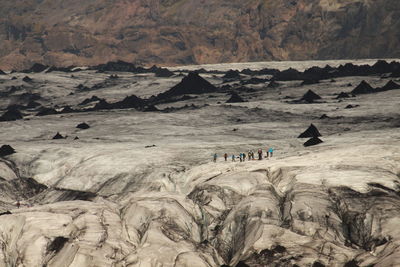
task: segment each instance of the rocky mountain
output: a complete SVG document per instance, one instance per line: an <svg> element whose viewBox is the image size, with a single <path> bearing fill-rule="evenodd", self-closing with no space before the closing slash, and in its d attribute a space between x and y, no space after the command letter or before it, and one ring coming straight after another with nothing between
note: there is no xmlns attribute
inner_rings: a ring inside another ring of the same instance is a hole
<svg viewBox="0 0 400 267"><path fill-rule="evenodd" d="M0 69L21 69L29 66L34 62L60 66L75 65L92 65L118 59L145 64L180 64L277 60L297 60L310 59L400 57L398 46L400 42L400 2L396 0L231 0L51 0L28 0L8 1L2 0L0 12Z"/></svg>

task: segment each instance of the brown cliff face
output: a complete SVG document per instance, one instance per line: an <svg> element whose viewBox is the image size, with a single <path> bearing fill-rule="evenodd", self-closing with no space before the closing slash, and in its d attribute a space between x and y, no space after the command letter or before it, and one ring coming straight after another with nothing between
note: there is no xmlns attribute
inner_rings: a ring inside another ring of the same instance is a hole
<svg viewBox="0 0 400 267"><path fill-rule="evenodd" d="M274 60L292 60L345 58L400 57L400 2L396 0L280 0L147 0L20 0L18 1L2 1L0 25L0 68L6 69L27 67L34 62L60 66L73 65L91 65L118 59L146 64L184 64Z"/></svg>

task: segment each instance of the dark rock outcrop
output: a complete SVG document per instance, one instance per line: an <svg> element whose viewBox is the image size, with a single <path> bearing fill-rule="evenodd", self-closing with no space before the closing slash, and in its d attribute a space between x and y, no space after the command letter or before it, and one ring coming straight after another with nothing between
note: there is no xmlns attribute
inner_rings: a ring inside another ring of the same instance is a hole
<svg viewBox="0 0 400 267"><path fill-rule="evenodd" d="M52 139L56 140L59 139L65 139L65 137L63 136L58 132L57 131L56 135L54 135Z"/></svg>
<svg viewBox="0 0 400 267"><path fill-rule="evenodd" d="M307 130L302 133L297 137L299 138L303 138L316 137L320 137L321 135L317 128L312 124L307 128Z"/></svg>
<svg viewBox="0 0 400 267"><path fill-rule="evenodd" d="M154 103L165 101L170 99L170 98L186 94L200 94L209 93L217 91L217 88L199 75L197 72L190 72L187 76L182 79L182 81L167 91L159 94L151 100Z"/></svg>
<svg viewBox="0 0 400 267"><path fill-rule="evenodd" d="M140 73L144 73L149 71L141 67L138 67L134 64L119 60L120 61L110 62L103 64L98 65L91 68L100 72L110 71L119 72L125 72Z"/></svg>
<svg viewBox="0 0 400 267"><path fill-rule="evenodd" d="M21 72L28 73L38 73L42 72L50 67L47 66L39 63L35 63L28 69Z"/></svg>
<svg viewBox="0 0 400 267"><path fill-rule="evenodd" d="M76 128L84 130L87 129L91 128L90 127L87 123L84 122L79 124L76 126Z"/></svg>
<svg viewBox="0 0 400 267"><path fill-rule="evenodd" d="M166 68L157 68L154 73L155 73L156 78L157 77L163 77L167 78L173 76L174 74L174 73Z"/></svg>
<svg viewBox="0 0 400 267"><path fill-rule="evenodd" d="M323 141L317 137L312 137L312 138L306 141L303 145L305 147L307 147L317 145L321 143L323 143Z"/></svg>
<svg viewBox="0 0 400 267"><path fill-rule="evenodd" d="M240 74L239 71L230 69L230 70L226 72L224 76L221 77L224 79L238 79L240 78Z"/></svg>
<svg viewBox="0 0 400 267"><path fill-rule="evenodd" d="M2 145L0 148L0 157L2 157L10 155L16 153L15 149L9 145Z"/></svg>
<svg viewBox="0 0 400 267"><path fill-rule="evenodd" d="M377 91L387 91L391 90L400 89L400 85L396 83L392 80L391 80L388 82L382 87L381 88L377 88Z"/></svg>
<svg viewBox="0 0 400 267"><path fill-rule="evenodd" d="M303 96L300 100L301 101L307 102L308 103L312 103L316 101L317 100L323 99L320 96L311 90L308 90Z"/></svg>
<svg viewBox="0 0 400 267"><path fill-rule="evenodd" d="M48 244L47 251L57 253L63 248L68 241L70 239L61 236L57 236L49 245Z"/></svg>
<svg viewBox="0 0 400 267"><path fill-rule="evenodd" d="M33 79L28 76L25 76L22 80L25 82L29 83L33 81Z"/></svg>
<svg viewBox="0 0 400 267"><path fill-rule="evenodd" d="M58 114L58 113L54 108L42 107L36 115L37 116L44 116Z"/></svg>
<svg viewBox="0 0 400 267"><path fill-rule="evenodd" d="M244 102L246 101L235 92L233 92L232 91L231 96L226 102L227 103L239 103Z"/></svg>
<svg viewBox="0 0 400 267"><path fill-rule="evenodd" d="M352 97L347 93L346 92L342 92L338 94L336 98L337 99L348 98Z"/></svg>
<svg viewBox="0 0 400 267"><path fill-rule="evenodd" d="M79 105L84 105L94 102L102 100L103 99L101 99L98 97L94 95L90 98L87 98L82 101Z"/></svg>
<svg viewBox="0 0 400 267"><path fill-rule="evenodd" d="M14 121L18 120L23 119L23 115L22 114L17 108L13 107L11 107L0 117L0 121Z"/></svg>
<svg viewBox="0 0 400 267"><path fill-rule="evenodd" d="M0 75L6 75L6 73L0 69Z"/></svg>
<svg viewBox="0 0 400 267"><path fill-rule="evenodd" d="M375 91L375 89L364 80L356 87L356 88L351 91L351 93L356 95L361 94L365 94L374 93Z"/></svg>

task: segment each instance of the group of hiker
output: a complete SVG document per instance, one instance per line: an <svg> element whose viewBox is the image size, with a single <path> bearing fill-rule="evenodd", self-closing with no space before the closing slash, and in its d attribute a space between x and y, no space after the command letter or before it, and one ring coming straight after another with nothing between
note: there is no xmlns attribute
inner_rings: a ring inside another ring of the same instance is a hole
<svg viewBox="0 0 400 267"><path fill-rule="evenodd" d="M252 160L256 160L255 154L253 150L251 150L246 153L239 153L239 155L232 154L230 157L226 152L223 156L225 161L229 161L228 160L229 157L233 163L234 162L238 159L241 162L243 162L247 160L249 161ZM274 150L272 147L266 149L266 154L265 158L269 158L274 156L273 155ZM263 158L264 151L260 148L257 152L258 156L257 160L262 160ZM216 162L218 157L218 155L216 152L213 156L213 162Z"/></svg>

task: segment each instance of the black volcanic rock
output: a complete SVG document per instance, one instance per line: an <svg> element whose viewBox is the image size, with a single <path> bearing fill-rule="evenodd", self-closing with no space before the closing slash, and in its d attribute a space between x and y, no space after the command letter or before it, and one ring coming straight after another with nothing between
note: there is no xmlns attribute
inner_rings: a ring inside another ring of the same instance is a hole
<svg viewBox="0 0 400 267"><path fill-rule="evenodd" d="M0 75L6 75L6 73L0 69Z"/></svg>
<svg viewBox="0 0 400 267"><path fill-rule="evenodd" d="M121 109L134 108L138 109L142 108L146 105L146 101L134 95L130 95L132 96L128 96L122 100L112 104L111 105L112 108Z"/></svg>
<svg viewBox="0 0 400 267"><path fill-rule="evenodd" d="M109 62L105 64L101 64L93 67L91 68L100 72L110 71L123 72L143 73L148 72L146 69L140 67L136 67L134 64L122 61L118 61L114 62Z"/></svg>
<svg viewBox="0 0 400 267"><path fill-rule="evenodd" d="M105 99L101 99L94 107L93 110L99 110L110 109L112 108L111 104L106 101Z"/></svg>
<svg viewBox="0 0 400 267"><path fill-rule="evenodd" d="M355 108L360 106L358 105L354 105L350 104L346 106L345 109L350 109Z"/></svg>
<svg viewBox="0 0 400 267"><path fill-rule="evenodd" d="M22 113L17 109L13 107L9 109L0 117L0 121L13 121L22 119L23 117Z"/></svg>
<svg viewBox="0 0 400 267"><path fill-rule="evenodd" d="M23 81L28 83L33 81L33 79L32 79L28 76L26 76L22 79Z"/></svg>
<svg viewBox="0 0 400 267"><path fill-rule="evenodd" d="M300 100L300 101L304 101L308 103L312 103L316 100L318 100L323 99L320 96L311 90L308 90L303 96Z"/></svg>
<svg viewBox="0 0 400 267"><path fill-rule="evenodd" d="M9 145L2 145L0 148L0 157L2 157L10 155L16 153L14 149L15 148L13 148Z"/></svg>
<svg viewBox="0 0 400 267"><path fill-rule="evenodd" d="M237 103L244 102L246 101L235 92L233 92L232 91L231 96L226 102L227 103Z"/></svg>
<svg viewBox="0 0 400 267"><path fill-rule="evenodd" d="M386 91L391 90L400 89L400 85L391 80L388 83L381 88L378 89L378 91Z"/></svg>
<svg viewBox="0 0 400 267"><path fill-rule="evenodd" d="M273 78L278 81L286 81L301 80L303 79L303 75L298 70L291 68L288 69L277 73L276 73Z"/></svg>
<svg viewBox="0 0 400 267"><path fill-rule="evenodd" d="M239 79L240 77L240 73L236 70L234 70L230 69L230 70L226 72L224 76L221 78L226 79Z"/></svg>
<svg viewBox="0 0 400 267"><path fill-rule="evenodd" d="M167 91L159 94L152 100L156 102L160 101L167 100L172 97L174 97L186 94L200 94L209 93L217 91L217 88L199 75L197 72L190 72L187 76L182 79L182 81Z"/></svg>
<svg viewBox="0 0 400 267"><path fill-rule="evenodd" d="M84 122L79 124L76 126L76 128L84 130L87 129L91 128L90 127L87 123Z"/></svg>
<svg viewBox="0 0 400 267"><path fill-rule="evenodd" d="M47 69L48 68L50 67L47 66L39 63L35 63L32 67L27 70L26 70L22 72L29 73L38 73L43 71Z"/></svg>
<svg viewBox="0 0 400 267"><path fill-rule="evenodd" d="M350 98L351 97L348 93L344 92L342 92L338 94L336 98L337 99L346 98Z"/></svg>
<svg viewBox="0 0 400 267"><path fill-rule="evenodd" d="M387 61L383 60L378 60L375 64L371 66L371 69L372 73L381 74L383 73L387 73L391 72L392 69L390 64Z"/></svg>
<svg viewBox="0 0 400 267"><path fill-rule="evenodd" d="M103 100L98 97L94 95L90 98L87 98L80 103L79 105L84 105L89 104L89 103L98 101Z"/></svg>
<svg viewBox="0 0 400 267"><path fill-rule="evenodd" d="M52 139L56 140L59 139L65 139L64 135L63 137L58 131L55 136L54 135Z"/></svg>
<svg viewBox="0 0 400 267"><path fill-rule="evenodd" d="M37 116L44 116L58 114L58 112L53 108L42 107L36 115Z"/></svg>
<svg viewBox="0 0 400 267"><path fill-rule="evenodd" d="M323 143L323 141L317 137L312 137L312 138L306 141L303 145L305 147L307 147L317 145L321 143Z"/></svg>
<svg viewBox="0 0 400 267"><path fill-rule="evenodd" d="M170 77L174 75L174 73L166 68L157 68L154 72L156 77Z"/></svg>
<svg viewBox="0 0 400 267"><path fill-rule="evenodd" d="M317 128L312 124L311 124L306 131L305 131L298 136L298 138L303 138L316 137L320 137L321 135Z"/></svg>
<svg viewBox="0 0 400 267"><path fill-rule="evenodd" d="M364 80L356 87L356 88L351 91L351 93L356 95L359 94L365 94L374 93L375 91L375 89L371 86Z"/></svg>

